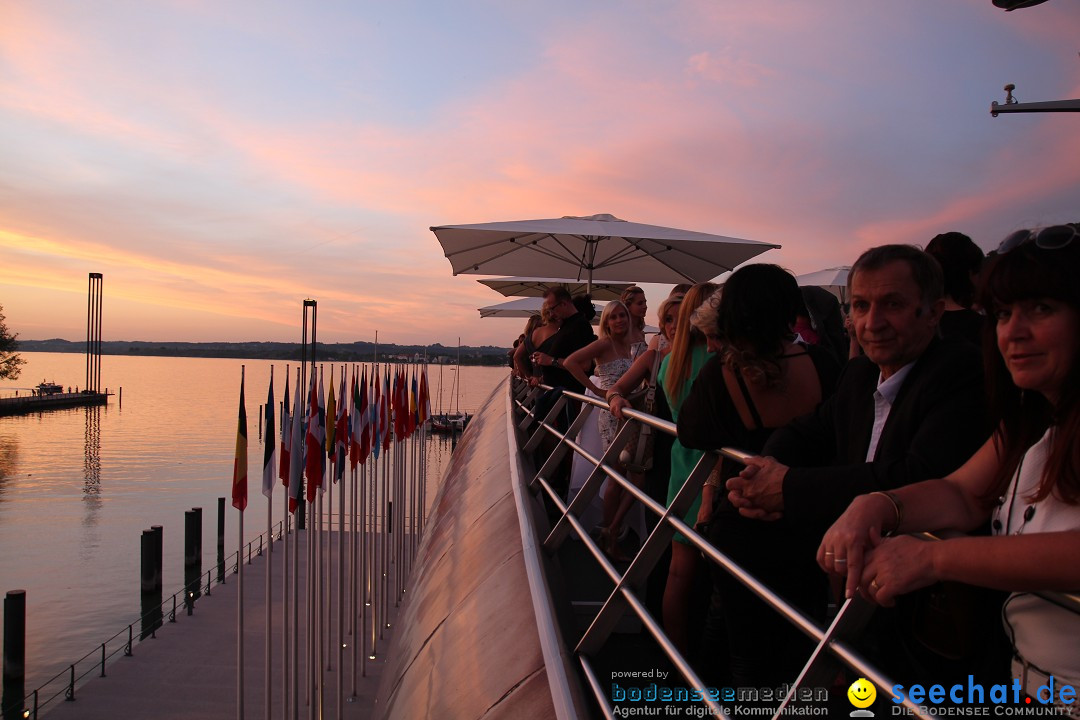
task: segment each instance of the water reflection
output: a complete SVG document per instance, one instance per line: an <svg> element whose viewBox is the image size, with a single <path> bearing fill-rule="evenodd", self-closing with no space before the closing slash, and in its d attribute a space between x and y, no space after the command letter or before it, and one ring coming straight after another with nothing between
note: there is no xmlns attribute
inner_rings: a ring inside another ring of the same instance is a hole
<svg viewBox="0 0 1080 720"><path fill-rule="evenodd" d="M0 498L2 498L3 493L9 481L14 478L15 473L17 470L19 454L18 451L18 442L16 434L7 433L0 435Z"/></svg>
<svg viewBox="0 0 1080 720"><path fill-rule="evenodd" d="M85 414L83 473L84 477L83 496L85 511L83 526L92 526L97 524L102 502L100 497L101 463L101 414L103 409L99 406L85 408Z"/></svg>

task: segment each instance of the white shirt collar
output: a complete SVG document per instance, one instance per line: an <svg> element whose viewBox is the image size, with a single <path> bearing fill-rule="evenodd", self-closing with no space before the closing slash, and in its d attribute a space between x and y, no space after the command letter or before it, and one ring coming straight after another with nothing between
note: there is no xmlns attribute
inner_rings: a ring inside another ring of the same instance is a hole
<svg viewBox="0 0 1080 720"><path fill-rule="evenodd" d="M877 388L877 392L892 406L907 376L910 372L916 361L912 361L901 368L893 374L887 379L882 379L880 373Z"/></svg>

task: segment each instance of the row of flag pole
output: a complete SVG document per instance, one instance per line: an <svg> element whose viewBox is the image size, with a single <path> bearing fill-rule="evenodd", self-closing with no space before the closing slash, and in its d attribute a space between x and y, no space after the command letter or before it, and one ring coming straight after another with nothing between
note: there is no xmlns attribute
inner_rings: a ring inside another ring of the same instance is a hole
<svg viewBox="0 0 1080 720"><path fill-rule="evenodd" d="M398 605L423 527L426 502L425 433L417 433L431 416L427 367L377 365L342 367L335 391L334 366L330 366L328 398L324 390L324 369L313 364L307 390L302 392L301 367L296 370L291 412L288 365L279 424L275 424L274 376L272 368L264 414L262 490L267 499L267 530L273 552L272 495L279 479L288 492L279 536L282 549L281 718L299 720L302 693L309 718L324 718L323 672L337 671L337 718L343 717L345 647L351 646L352 696L356 696L357 669L363 675L385 628L391 600ZM243 520L248 501L248 446L243 365L232 486L232 504L239 512L239 546L243 548ZM266 580L265 719L272 716L272 564L268 558ZM238 552L237 683L237 718L244 719L244 666L243 571ZM303 496L310 507L306 566L299 561L299 536L289 545L290 528ZM332 637L334 569L328 566L330 538L334 530L333 486L339 486L337 521L337 637ZM306 613L302 623L299 613L300 575L305 572ZM325 513L323 496L329 495ZM303 654L304 675L299 674Z"/></svg>

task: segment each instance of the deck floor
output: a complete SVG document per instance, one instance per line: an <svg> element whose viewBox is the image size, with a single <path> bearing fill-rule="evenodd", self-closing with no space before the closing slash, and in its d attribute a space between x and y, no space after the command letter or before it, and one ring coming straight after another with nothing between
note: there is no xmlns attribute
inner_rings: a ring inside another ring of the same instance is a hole
<svg viewBox="0 0 1080 720"><path fill-rule="evenodd" d="M237 575L229 575L226 584L212 587L212 596L199 599L191 616L178 612L176 625L166 622L155 637L135 644L132 657L119 657L106 667L107 677L93 679L77 689L74 702L57 701L49 706L43 716L51 720L113 720L117 718L170 718L237 719ZM278 542L272 554L265 554L244 565L244 712L246 719L286 718L282 691L281 546ZM379 678L389 658L391 626L377 642L376 660L367 660L364 676L356 670L356 697L352 697L352 646L344 651L345 674L341 718L364 719L376 716ZM320 715L309 704L302 673L297 717L338 718L338 660L335 652L324 672L323 711ZM271 680L270 715L265 714L265 599L266 557L273 557ZM391 596L387 618L392 627L398 610ZM307 531L289 537L300 537L300 557L303 565ZM300 622L304 625L305 591L300 587ZM337 541L335 532L329 544L335 569ZM336 603L331 614L336 626Z"/></svg>

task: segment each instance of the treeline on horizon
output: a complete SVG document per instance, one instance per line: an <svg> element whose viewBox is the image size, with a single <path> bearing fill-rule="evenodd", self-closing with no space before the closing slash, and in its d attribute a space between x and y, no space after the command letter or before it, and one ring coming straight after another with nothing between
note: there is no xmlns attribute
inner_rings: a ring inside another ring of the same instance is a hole
<svg viewBox="0 0 1080 720"><path fill-rule="evenodd" d="M101 341L101 353L107 355L287 360L300 361L302 347L297 343L275 342L171 342L137 341ZM377 358L381 361L391 360L410 361L417 355L422 360L426 354L429 363L444 362L451 365L457 361L458 347L447 347L437 343L430 345L400 345L379 343ZM359 341L351 343L316 343L316 356L319 361L359 362L371 362L375 360L375 343ZM491 346L461 346L460 351L461 365L479 365L496 366L506 364L508 349ZM86 353L86 342L60 339L42 340L18 340L18 352Z"/></svg>

